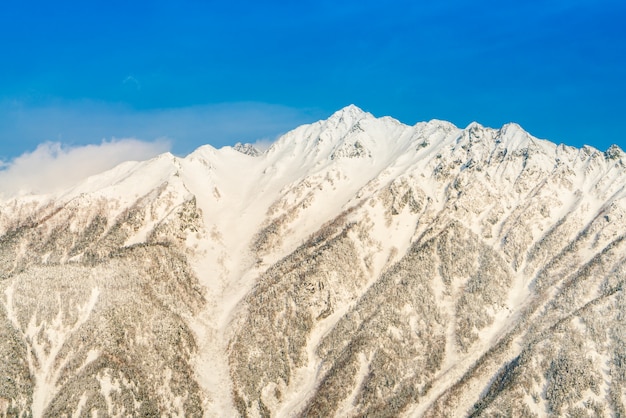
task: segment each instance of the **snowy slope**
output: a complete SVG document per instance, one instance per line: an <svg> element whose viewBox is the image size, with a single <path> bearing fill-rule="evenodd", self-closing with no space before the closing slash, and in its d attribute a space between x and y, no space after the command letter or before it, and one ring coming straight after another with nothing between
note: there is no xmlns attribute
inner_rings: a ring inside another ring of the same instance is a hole
<svg viewBox="0 0 626 418"><path fill-rule="evenodd" d="M182 159L167 153L149 161L125 163L56 195L22 197L0 203L0 332L7 337L0 345L0 411L29 412L36 416L105 413L114 416L143 414L225 416L411 416L623 414L626 395L623 307L626 216L626 172L623 152L615 146L604 152L588 147L577 149L534 138L514 123L495 130L473 123L464 129L436 120L408 126L388 117L377 118L351 105L323 121L299 127L280 138L265 153L243 145L218 149L205 145Z"/></svg>

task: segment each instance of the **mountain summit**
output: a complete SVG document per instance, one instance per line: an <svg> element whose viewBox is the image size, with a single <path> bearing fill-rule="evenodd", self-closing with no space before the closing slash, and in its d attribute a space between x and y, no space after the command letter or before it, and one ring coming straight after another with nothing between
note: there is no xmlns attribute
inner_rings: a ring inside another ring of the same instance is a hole
<svg viewBox="0 0 626 418"><path fill-rule="evenodd" d="M603 153L589 146L578 149L535 138L513 123L494 130L474 123L462 129L438 120L407 126L389 117L377 118L351 105L322 121L295 128L262 152L248 144L216 149L206 144L183 159L167 153L149 161L125 163L57 194L16 198L0 203L0 413L9 416L347 416L626 416L626 299L623 292L626 273L626 169L623 152L615 146Z"/></svg>

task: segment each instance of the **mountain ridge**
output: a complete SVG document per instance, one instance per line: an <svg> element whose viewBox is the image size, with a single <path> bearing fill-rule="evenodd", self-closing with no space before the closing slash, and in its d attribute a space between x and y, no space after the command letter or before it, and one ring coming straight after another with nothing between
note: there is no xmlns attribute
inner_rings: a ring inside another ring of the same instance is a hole
<svg viewBox="0 0 626 418"><path fill-rule="evenodd" d="M550 143L560 148L583 151L593 154L601 151L589 145L578 148L562 144L558 145L552 143L548 140L535 138L514 122L506 123L500 128L487 128L477 122L472 122L465 128L458 128L449 122L434 119L426 122L419 122L412 126L404 124L388 116L377 118L354 105L349 105L332 114L328 119L301 126L282 136L263 151L255 150L252 144L245 144L239 143L234 146L225 146L219 149L207 144L200 147L184 157L175 156L169 152L164 153L148 161L128 162L122 163L107 172L115 171L122 171L122 167L145 164L149 161L170 158L174 161L184 160L199 154L217 155L231 149L237 150L243 153L252 152L254 156L274 153L275 148L288 145L291 140L311 141L311 134L303 131L315 131L317 127L324 138L315 138L316 143L323 143L325 139L345 140L350 130L360 128L359 121L378 122L382 124L400 126L418 137L422 127L426 129L432 126L439 127L445 130L459 132L459 141L462 132L469 136L476 135L477 131L487 132L492 139L498 142L505 140L503 147L509 149L526 148L531 142L546 144ZM619 146L614 144L603 153L608 156L620 157L624 154ZM101 173L89 177L91 178L103 176ZM514 131L511 138L506 134L510 131ZM516 141L514 137L521 139ZM337 139L332 137L338 135Z"/></svg>
<svg viewBox="0 0 626 418"><path fill-rule="evenodd" d="M0 333L9 337L0 346L0 411L41 416L88 413L229 416L455 416L596 414L620 415L626 400L625 324L619 319L626 302L622 292L626 269L626 171L619 147L602 152L590 147L574 148L531 137L516 123L493 129L473 123L462 130L447 122L433 121L407 126L391 118L378 118L350 105L328 119L294 129L259 154L246 145L217 149L207 144L183 158L166 153L148 161L125 163L56 195L22 197L0 203Z"/></svg>

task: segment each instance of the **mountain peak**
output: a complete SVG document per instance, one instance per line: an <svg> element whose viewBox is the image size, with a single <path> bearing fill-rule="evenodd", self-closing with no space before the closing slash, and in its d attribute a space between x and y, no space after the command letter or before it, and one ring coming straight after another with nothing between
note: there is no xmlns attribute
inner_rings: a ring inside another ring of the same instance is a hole
<svg viewBox="0 0 626 418"><path fill-rule="evenodd" d="M329 122L342 123L342 122L351 125L364 118L368 116L373 117L370 113L364 111L355 105L351 104L335 112L328 120Z"/></svg>
<svg viewBox="0 0 626 418"><path fill-rule="evenodd" d="M481 124L475 121L469 123L465 129L465 130L472 131L470 130L484 129L484 126Z"/></svg>
<svg viewBox="0 0 626 418"><path fill-rule="evenodd" d="M367 113L359 107L353 104L349 104L335 112L335 114L354 114L363 115Z"/></svg>
<svg viewBox="0 0 626 418"><path fill-rule="evenodd" d="M531 135L518 124L511 122L505 124L500 128L500 132L503 137L530 137Z"/></svg>

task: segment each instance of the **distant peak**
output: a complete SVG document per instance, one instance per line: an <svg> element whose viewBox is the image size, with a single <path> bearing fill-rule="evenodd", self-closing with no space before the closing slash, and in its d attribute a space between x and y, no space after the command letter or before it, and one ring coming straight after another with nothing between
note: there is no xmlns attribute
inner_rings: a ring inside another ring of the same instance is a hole
<svg viewBox="0 0 626 418"><path fill-rule="evenodd" d="M431 126L443 127L450 128L457 128L454 124L448 121L439 119L432 119L428 121L418 122L418 124L422 123Z"/></svg>
<svg viewBox="0 0 626 418"><path fill-rule="evenodd" d="M484 129L484 126L479 123L475 121L474 121L467 125L468 126L464 129L469 131L472 130Z"/></svg>
<svg viewBox="0 0 626 418"><path fill-rule="evenodd" d="M330 122L340 123L343 122L350 124L352 124L362 119L370 114L364 111L355 105L351 104L339 110L332 115L328 120Z"/></svg>
<svg viewBox="0 0 626 418"><path fill-rule="evenodd" d="M511 122L503 125L500 130L503 134L507 135L512 135L522 133L520 134L528 135L528 134L520 125L516 123Z"/></svg>
<svg viewBox="0 0 626 418"><path fill-rule="evenodd" d="M346 106L335 113L344 114L365 115L363 114L367 113L357 106L353 104L351 104Z"/></svg>
<svg viewBox="0 0 626 418"><path fill-rule="evenodd" d="M615 160L623 157L624 153L620 147L614 144L607 149L604 154L606 159L611 159Z"/></svg>

